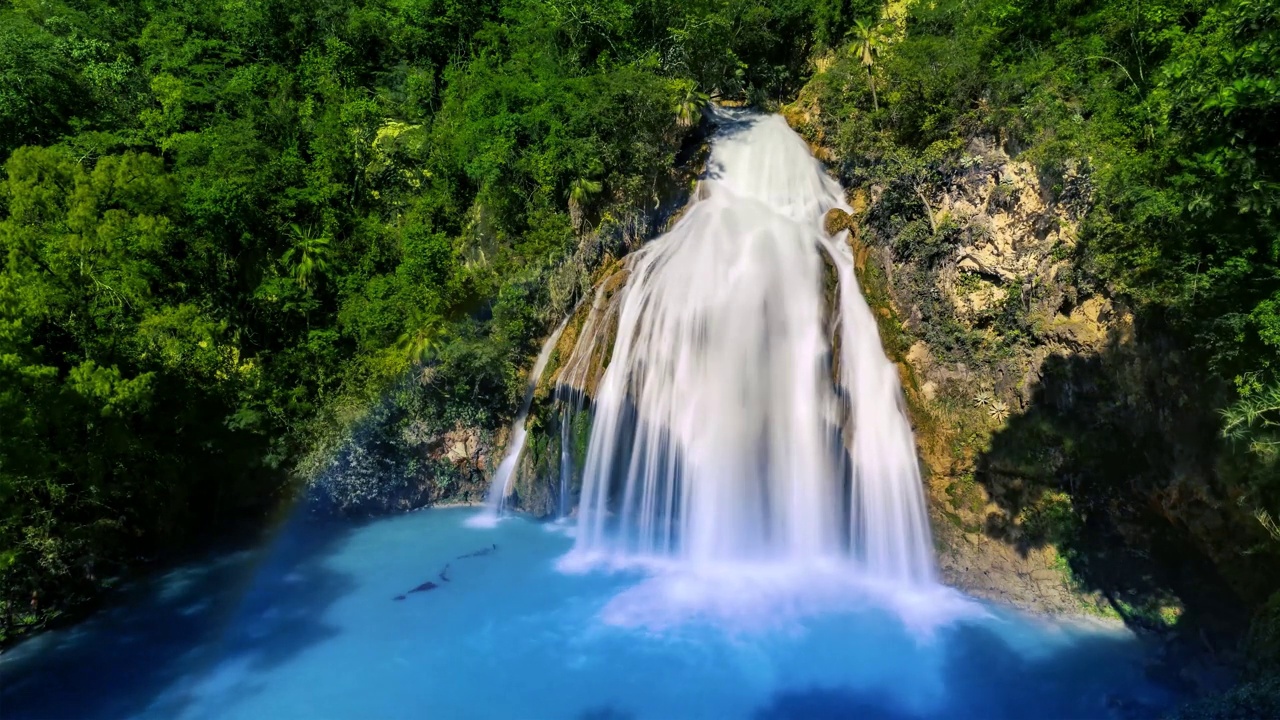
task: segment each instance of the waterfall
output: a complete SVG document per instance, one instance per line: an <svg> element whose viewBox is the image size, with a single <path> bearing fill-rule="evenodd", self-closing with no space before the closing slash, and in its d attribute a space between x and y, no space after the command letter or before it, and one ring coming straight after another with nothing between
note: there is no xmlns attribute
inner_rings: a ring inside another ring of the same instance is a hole
<svg viewBox="0 0 1280 720"><path fill-rule="evenodd" d="M490 524L497 519L507 495L527 438L526 423L538 383L564 330L568 323L571 314L561 322L545 342L532 368L520 409L512 424L508 437L507 451L496 471L487 494L485 512L477 518L473 524L480 525Z"/></svg>
<svg viewBox="0 0 1280 720"><path fill-rule="evenodd" d="M578 393L594 383L591 432L583 465L574 556L609 560L667 558L696 566L746 562L847 562L874 577L921 584L933 579L932 549L919 469L896 368L884 354L873 315L858 288L851 251L843 235L830 239L821 228L826 211L845 207L841 191L782 118L741 111L717 111L721 123L696 200L672 229L627 259L625 284L607 300L599 293L559 382ZM523 432L523 413L513 433L513 451L499 471L491 501L495 508L505 492ZM567 460L569 410L562 410L562 459ZM568 506L569 479L561 467L562 515ZM605 368L597 380L585 379L598 356ZM837 296L829 299L826 279L834 274ZM835 344L828 329L833 324L840 339Z"/></svg>

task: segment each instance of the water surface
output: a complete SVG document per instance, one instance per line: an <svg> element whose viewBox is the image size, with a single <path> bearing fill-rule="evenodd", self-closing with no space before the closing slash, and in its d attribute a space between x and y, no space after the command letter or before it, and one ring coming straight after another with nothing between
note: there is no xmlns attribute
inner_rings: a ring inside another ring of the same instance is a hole
<svg viewBox="0 0 1280 720"><path fill-rule="evenodd" d="M944 591L899 597L817 569L701 577L664 569L574 572L559 569L573 542L557 527L513 517L486 531L464 525L477 509L427 510L359 526L292 524L265 551L230 555L175 571L134 590L122 605L73 628L45 634L0 656L0 704L5 718L701 718L1105 718L1117 704L1154 713L1169 697L1143 678L1141 648L1123 632L1054 625L991 610ZM393 599L428 582L437 587Z"/></svg>

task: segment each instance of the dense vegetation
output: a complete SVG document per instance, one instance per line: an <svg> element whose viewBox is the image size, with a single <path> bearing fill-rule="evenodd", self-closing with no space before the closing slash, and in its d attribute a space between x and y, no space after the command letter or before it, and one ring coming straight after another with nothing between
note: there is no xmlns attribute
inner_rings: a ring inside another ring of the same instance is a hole
<svg viewBox="0 0 1280 720"><path fill-rule="evenodd" d="M304 453L349 418L340 409L362 405L409 374L429 380L415 399L440 426L461 420L490 427L512 409L520 368L552 318L563 314L610 246L581 253L575 231L606 226L648 206L708 96L763 100L793 93L812 44L840 37L856 9L839 0L226 0L13 0L0 11L0 585L0 638L43 623L93 597L139 561L180 550L237 521L260 519L295 490L290 473Z"/></svg>

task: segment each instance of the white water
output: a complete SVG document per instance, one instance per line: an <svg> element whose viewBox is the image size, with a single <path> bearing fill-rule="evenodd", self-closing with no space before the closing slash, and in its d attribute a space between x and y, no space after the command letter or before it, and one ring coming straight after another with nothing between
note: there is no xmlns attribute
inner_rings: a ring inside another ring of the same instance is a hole
<svg viewBox="0 0 1280 720"><path fill-rule="evenodd" d="M904 412L897 371L882 351L874 318L859 290L846 237L827 238L822 227L826 211L845 207L841 192L781 117L726 111L697 200L676 226L630 258L628 284L619 292L616 341L595 397L594 420L585 461L576 545L570 561L624 561L669 556L696 568L762 562L807 563L851 562L871 577L923 584L933 578L931 544L913 437ZM823 285L828 261L840 283L837 307L830 308ZM839 372L834 380L830 314L835 312L840 340ZM577 355L597 351L579 342L569 368L577 368Z"/></svg>
<svg viewBox="0 0 1280 720"><path fill-rule="evenodd" d="M511 427L508 437L507 452L497 469L492 483L486 496L486 511L475 518L473 524L481 526L496 522L508 493L527 438L526 422L538 383L568 322L568 315L553 332L544 344L532 368L520 409Z"/></svg>

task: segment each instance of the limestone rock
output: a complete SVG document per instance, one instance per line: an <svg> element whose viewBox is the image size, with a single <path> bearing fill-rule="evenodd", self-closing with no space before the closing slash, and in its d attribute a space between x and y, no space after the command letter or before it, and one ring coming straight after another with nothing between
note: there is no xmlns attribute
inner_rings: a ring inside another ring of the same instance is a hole
<svg viewBox="0 0 1280 720"><path fill-rule="evenodd" d="M833 236L844 230L855 231L855 224L853 218L845 211L839 208L832 208L826 215L824 219L824 228L827 234Z"/></svg>
<svg viewBox="0 0 1280 720"><path fill-rule="evenodd" d="M991 413L997 402L1003 416L1016 416L1032 405L1042 380L1042 368L1050 356L1098 351L1123 328L1125 320L1103 296L1077 297L1067 259L1078 236L1078 224L1090 205L1091 188L1084 165L1077 163L1069 170L1071 190L1053 193L1032 164L1011 159L991 139L974 138L956 169L941 169L913 189L932 220L933 238L900 247L892 224L879 206L883 199L902 190L874 185L852 193L867 205L858 208L862 245L873 249L868 259L881 268L892 301L914 341L901 357L916 382L907 392L915 421L920 452L927 471L934 532L943 551L938 567L944 580L972 594L1035 612L1081 614L1089 603L1069 583L1052 548L1016 547L1019 519L1001 516L1000 492L1021 493L1015 477L1004 487L974 483L974 453L1009 421ZM827 220L828 229L840 228L844 216L834 213Z"/></svg>
<svg viewBox="0 0 1280 720"><path fill-rule="evenodd" d="M1111 302L1103 298L1094 295L1074 309L1066 316L1060 315L1055 318L1047 333L1076 350L1100 350L1108 336L1109 326L1108 320L1111 313Z"/></svg>

